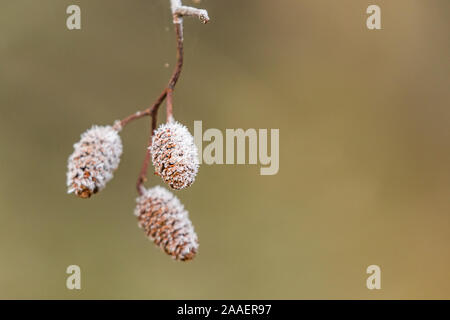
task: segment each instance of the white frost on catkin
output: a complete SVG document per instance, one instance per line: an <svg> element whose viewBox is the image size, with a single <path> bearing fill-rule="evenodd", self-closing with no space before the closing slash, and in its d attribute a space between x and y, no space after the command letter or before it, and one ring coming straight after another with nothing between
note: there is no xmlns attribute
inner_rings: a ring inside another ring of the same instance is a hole
<svg viewBox="0 0 450 320"><path fill-rule="evenodd" d="M195 180L199 165L198 154L198 150L194 142L194 139L185 126L175 121L171 121L160 126L154 133L152 140L152 144L149 148L151 152L153 164L155 168L155 173L161 177L172 188L178 190L183 189L190 186Z"/></svg>
<svg viewBox="0 0 450 320"><path fill-rule="evenodd" d="M122 144L121 139L118 133L117 122L116 129L110 126L94 126L81 135L81 140L74 145L74 151L68 159L68 166L67 179L68 193L73 193L82 198L87 198L103 189L108 181L112 179L113 173L117 168L119 164L122 151Z"/></svg>
<svg viewBox="0 0 450 320"><path fill-rule="evenodd" d="M157 185L156 187L146 190L141 196L136 199L137 205L134 213L138 217L139 225L146 233L150 240L151 240L165 252L177 260L186 261L194 258L198 250L198 238L195 232L187 211L184 208L179 199L166 189Z"/></svg>

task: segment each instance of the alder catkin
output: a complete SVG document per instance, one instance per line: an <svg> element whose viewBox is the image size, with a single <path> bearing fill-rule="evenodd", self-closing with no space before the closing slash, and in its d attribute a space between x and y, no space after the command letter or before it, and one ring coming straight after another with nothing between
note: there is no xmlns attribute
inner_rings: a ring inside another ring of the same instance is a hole
<svg viewBox="0 0 450 320"><path fill-rule="evenodd" d="M108 181L112 179L113 173L117 168L119 164L122 151L122 142L117 130L110 126L94 126L81 135L81 140L74 145L74 151L68 159L68 166L67 179L68 193L74 193L81 198L87 198L103 189Z"/></svg>
<svg viewBox="0 0 450 320"><path fill-rule="evenodd" d="M135 210L135 214L138 218L138 224L145 232L150 239L165 252L177 260L183 261L192 260L196 255L198 248L198 239L188 215L188 213L180 202L179 199L166 189L157 185L156 187L143 191L143 194L137 198L137 205Z"/></svg>
<svg viewBox="0 0 450 320"><path fill-rule="evenodd" d="M155 174L159 175L172 189L180 190L189 187L195 180L199 165L198 150L191 135L185 126L175 121L171 121L160 126L154 133L152 140L152 144L149 148L152 155L152 160L155 170Z"/></svg>

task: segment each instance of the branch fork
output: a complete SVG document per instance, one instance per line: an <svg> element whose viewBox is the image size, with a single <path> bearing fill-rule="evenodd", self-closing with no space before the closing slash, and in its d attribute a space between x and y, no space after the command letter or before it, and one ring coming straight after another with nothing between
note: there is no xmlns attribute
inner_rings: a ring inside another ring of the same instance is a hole
<svg viewBox="0 0 450 320"><path fill-rule="evenodd" d="M173 93L177 82L181 73L183 62L183 17L188 16L197 17L204 24L208 23L210 19L206 10L188 6L183 6L181 0L170 0L177 45L177 60L175 68L167 85L152 106L142 111L139 111L130 115L117 123L115 127L122 129L129 123L146 116L151 116L151 130L146 153L137 182L136 187L139 194L142 195L145 189L143 185L146 180L148 168L151 156L150 148L152 143L153 134L156 129L157 119L157 114L160 106L165 99L166 101L166 106L167 122L171 122L174 120L173 113Z"/></svg>

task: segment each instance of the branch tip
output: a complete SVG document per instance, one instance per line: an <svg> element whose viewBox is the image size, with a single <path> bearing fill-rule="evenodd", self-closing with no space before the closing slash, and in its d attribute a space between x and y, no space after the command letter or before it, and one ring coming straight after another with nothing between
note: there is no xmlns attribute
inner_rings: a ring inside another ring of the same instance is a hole
<svg viewBox="0 0 450 320"><path fill-rule="evenodd" d="M181 4L181 0L171 0L171 3L172 13L174 16L174 23L181 23L181 18L185 16L193 16L198 17L200 21L204 24L208 23L210 20L208 13L205 9L200 9L193 7L188 6L184 6Z"/></svg>

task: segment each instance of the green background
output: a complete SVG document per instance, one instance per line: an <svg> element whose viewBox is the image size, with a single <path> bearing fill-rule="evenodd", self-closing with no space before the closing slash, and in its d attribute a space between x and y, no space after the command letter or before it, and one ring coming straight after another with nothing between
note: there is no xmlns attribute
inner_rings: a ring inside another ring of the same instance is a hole
<svg viewBox="0 0 450 320"><path fill-rule="evenodd" d="M175 60L175 42L168 0L131 0L123 1L2 0L0 7L0 298L115 299L210 299L450 298L450 181L449 37L450 4L448 0L307 1L205 0L198 4L185 0L184 4L208 8L212 23L203 26L195 19L185 19L185 66L174 97L174 116L193 130L193 120L203 120L203 128L280 128L280 170L276 176L259 176L259 165L203 165L192 188L176 193L189 211L200 241L200 252L192 263L174 262L146 239L133 214L136 193L134 185L143 159L150 122L144 119L132 124L121 133L125 149L120 166L107 188L87 201L65 194L66 162L80 134L94 124L106 125L152 103L167 82ZM69 31L66 27L66 7L77 3L82 9L82 31ZM381 6L382 30L371 31L366 28L366 8L370 3ZM82 290L66 290L67 265L78 264L82 271ZM366 266L377 264L382 269L381 290L366 289ZM151 175L147 186L162 184L159 177Z"/></svg>

